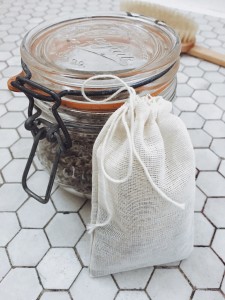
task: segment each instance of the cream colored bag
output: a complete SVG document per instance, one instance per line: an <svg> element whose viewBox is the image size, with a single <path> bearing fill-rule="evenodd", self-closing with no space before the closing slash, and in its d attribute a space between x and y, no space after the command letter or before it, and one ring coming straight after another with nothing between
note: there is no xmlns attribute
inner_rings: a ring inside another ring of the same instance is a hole
<svg viewBox="0 0 225 300"><path fill-rule="evenodd" d="M91 276L101 276L118 272L149 266L164 264L184 259L189 255L193 247L193 224L195 189L195 175L194 152L187 130L181 119L171 113L172 104L161 97L154 97L146 96L141 98L136 95L135 90L129 87L118 77L130 94L129 100L111 116L96 139L93 150L92 204L91 223L88 229L92 232L91 253L89 270Z"/></svg>

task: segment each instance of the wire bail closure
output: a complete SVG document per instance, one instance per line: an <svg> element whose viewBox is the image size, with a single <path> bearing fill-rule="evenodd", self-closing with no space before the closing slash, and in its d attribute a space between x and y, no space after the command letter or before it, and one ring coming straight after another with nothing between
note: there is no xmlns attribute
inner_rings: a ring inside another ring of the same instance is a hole
<svg viewBox="0 0 225 300"><path fill-rule="evenodd" d="M72 145L72 141L68 132L68 131L57 110L61 103L61 98L58 94L51 90L31 80L32 75L27 66L22 62L22 66L25 73L25 77L19 76L15 79L17 80L11 82L11 85L26 95L29 101L28 112L28 117L25 123L25 128L32 133L34 139L30 154L23 173L22 180L22 185L27 194L43 204L48 202L50 197L57 170L58 164L62 153L65 153ZM57 143L58 147L56 151L55 158L52 167L49 180L45 194L44 198L38 195L29 188L27 184L27 179L39 142L45 138L51 143ZM57 123L52 123L40 117L42 113L41 109L35 105L34 100L35 98L43 101L52 102L53 104L51 108L52 113L56 122ZM49 96L45 96L41 94L38 94L24 85L28 84L29 86L37 88L42 91Z"/></svg>

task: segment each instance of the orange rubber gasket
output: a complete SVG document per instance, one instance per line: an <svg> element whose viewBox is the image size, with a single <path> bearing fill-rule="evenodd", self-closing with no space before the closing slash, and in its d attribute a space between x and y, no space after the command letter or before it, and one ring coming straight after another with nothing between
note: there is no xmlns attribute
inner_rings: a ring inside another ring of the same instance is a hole
<svg viewBox="0 0 225 300"><path fill-rule="evenodd" d="M77 102L63 99L62 100L61 104L66 107L80 110L99 111L106 111L115 110L122 106L124 102L123 101L119 102L101 103L81 102ZM12 81L15 81L17 76L25 76L25 74L23 70L22 72L17 75L10 77L7 83L8 85L8 89L14 92L19 92L21 91L12 86ZM168 87L169 83L167 83L157 90L157 92L154 92L150 95L154 96L158 95ZM38 89L31 87L30 88L31 90L37 93L45 96L49 96L49 95L42 91Z"/></svg>

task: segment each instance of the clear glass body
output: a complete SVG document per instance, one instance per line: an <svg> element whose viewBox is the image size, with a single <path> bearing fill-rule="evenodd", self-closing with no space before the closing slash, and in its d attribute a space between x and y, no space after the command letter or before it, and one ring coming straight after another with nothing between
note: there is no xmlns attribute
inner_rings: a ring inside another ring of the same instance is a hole
<svg viewBox="0 0 225 300"><path fill-rule="evenodd" d="M136 15L131 17L125 13L103 13L98 15L92 15L80 16L55 23L44 23L33 29L25 36L21 46L21 56L31 71L33 80L55 91L68 90L79 90L86 79L97 74L113 74L119 76L129 85L134 85L144 80L149 79L170 68L164 75L152 82L142 85L136 89L137 95L154 94L159 94L169 101L174 98L176 89L176 75L179 65L180 43L179 38L173 30L164 24L151 19ZM73 142L72 148L62 155L57 172L56 181L66 189L74 193L89 197L91 193L92 168L92 148L98 134L113 111L126 100L126 95L122 94L114 98L111 103L106 103L99 105L92 104L87 107L87 101L81 97L69 96L63 98L63 104L59 109L59 113L67 127ZM50 171L57 145L51 144L46 140L42 140L39 145L38 156L43 165ZM108 90L114 88L119 88L118 83L113 79L103 79L90 82L85 90L91 91ZM42 109L42 117L54 123L50 104L36 99L35 104ZM94 100L102 99L101 96Z"/></svg>

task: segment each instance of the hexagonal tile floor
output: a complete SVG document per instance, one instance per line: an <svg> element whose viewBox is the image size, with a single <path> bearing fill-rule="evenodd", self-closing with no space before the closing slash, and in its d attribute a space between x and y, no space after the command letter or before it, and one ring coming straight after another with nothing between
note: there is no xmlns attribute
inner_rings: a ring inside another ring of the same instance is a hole
<svg viewBox="0 0 225 300"><path fill-rule="evenodd" d="M11 300L114 300L220 300L225 299L225 279L224 274L225 252L225 86L225 68L185 55L181 56L181 63L178 75L177 97L174 103L174 112L180 116L186 124L195 149L196 156L197 180L195 212L195 222L196 230L194 251L188 259L164 266L151 267L96 279L90 278L88 272L90 237L85 230L90 217L90 201L74 197L55 186L49 204L43 205L28 197L21 187L21 174L32 143L31 134L24 129L23 123L26 117L27 101L25 96L7 91L7 80L9 76L17 74L20 70L20 62L19 45L25 32L42 21L62 16L72 11L97 10L116 10L120 7L118 0L76 0L39 0L26 1L0 0L1 5L0 14L0 168L0 299ZM198 43L225 54L225 20L214 17L190 14L199 24ZM36 157L29 175L30 185L40 193L48 177Z"/></svg>

